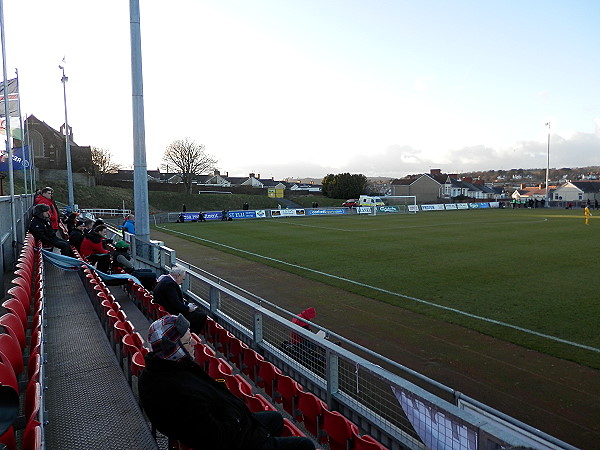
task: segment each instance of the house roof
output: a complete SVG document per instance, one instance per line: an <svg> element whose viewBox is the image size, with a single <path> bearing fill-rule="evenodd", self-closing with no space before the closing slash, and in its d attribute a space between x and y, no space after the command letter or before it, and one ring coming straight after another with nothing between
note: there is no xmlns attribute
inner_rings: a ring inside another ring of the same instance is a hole
<svg viewBox="0 0 600 450"><path fill-rule="evenodd" d="M579 189L583 191L585 193L600 193L600 181L577 181L575 182L571 182L571 184L575 186Z"/></svg>

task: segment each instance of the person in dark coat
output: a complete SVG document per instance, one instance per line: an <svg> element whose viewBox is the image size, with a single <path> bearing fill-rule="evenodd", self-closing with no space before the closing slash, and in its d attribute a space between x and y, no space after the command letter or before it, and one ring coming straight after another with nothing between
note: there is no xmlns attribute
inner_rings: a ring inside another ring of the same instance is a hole
<svg viewBox="0 0 600 450"><path fill-rule="evenodd" d="M188 322L183 315L175 316L169 315L161 318L151 324L148 333L148 341L153 350L145 356L146 365L139 378L138 386L142 407L152 423L160 432L189 446L198 449L227 450L314 450L315 446L310 439L302 437L275 437L283 430L283 418L279 412L271 411L251 413L242 400L230 392L224 383L212 379L194 360L194 348Z"/></svg>
<svg viewBox="0 0 600 450"><path fill-rule="evenodd" d="M69 243L73 246L79 251L84 237L85 222L81 220L78 220L69 235Z"/></svg>
<svg viewBox="0 0 600 450"><path fill-rule="evenodd" d="M180 266L174 266L168 275L164 275L160 277L153 291L154 302L160 305L170 314L183 314L190 323L192 332L201 334L206 322L206 314L197 310L197 305L185 301L180 286L186 275L185 269Z"/></svg>
<svg viewBox="0 0 600 450"><path fill-rule="evenodd" d="M41 203L34 206L33 211L33 216L28 229L31 234L45 246L50 246L59 248L62 254L68 256L73 256L69 242L56 236L56 232L52 227L50 220L50 207L45 204Z"/></svg>

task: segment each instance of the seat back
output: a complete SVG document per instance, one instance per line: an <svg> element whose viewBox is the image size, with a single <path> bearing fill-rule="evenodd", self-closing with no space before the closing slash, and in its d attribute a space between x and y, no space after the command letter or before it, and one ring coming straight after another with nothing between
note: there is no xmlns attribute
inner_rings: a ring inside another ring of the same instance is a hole
<svg viewBox="0 0 600 450"><path fill-rule="evenodd" d="M296 416L297 419L304 422L305 428L312 434L316 437L318 437L323 418L323 410L326 409L326 404L312 393L299 391L298 396L298 412Z"/></svg>
<svg viewBox="0 0 600 450"><path fill-rule="evenodd" d="M8 334L0 333L0 350L10 363L15 375L17 376L22 373L24 369L24 365L21 348L16 338Z"/></svg>
<svg viewBox="0 0 600 450"><path fill-rule="evenodd" d="M0 317L0 325L10 328L14 333L18 340L22 350L26 347L26 339L25 330L21 321L15 314L11 313L6 313Z"/></svg>
<svg viewBox="0 0 600 450"><path fill-rule="evenodd" d="M6 309L11 313L15 315L20 319L24 329L27 329L27 314L21 302L15 298L11 298L2 303L2 306Z"/></svg>
<svg viewBox="0 0 600 450"><path fill-rule="evenodd" d="M326 407L323 411L324 420L322 429L325 435L321 440L324 443L328 443L330 450L348 450L350 447L353 434L358 434L358 429L354 424L337 411L329 411Z"/></svg>
<svg viewBox="0 0 600 450"><path fill-rule="evenodd" d="M359 436L358 433L353 433L354 450L389 450L377 441L372 437L368 435Z"/></svg>

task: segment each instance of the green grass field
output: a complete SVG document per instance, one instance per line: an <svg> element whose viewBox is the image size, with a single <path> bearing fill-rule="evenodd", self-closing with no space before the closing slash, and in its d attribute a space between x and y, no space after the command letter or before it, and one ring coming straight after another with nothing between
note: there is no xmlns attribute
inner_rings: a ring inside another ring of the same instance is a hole
<svg viewBox="0 0 600 450"><path fill-rule="evenodd" d="M483 332L487 334L600 369L600 307L598 286L600 218L593 217L589 226L585 225L581 210L500 210L451 211L396 215L312 217L177 224L169 224L161 228L200 238L198 242L360 294ZM490 321L498 321L535 332L522 331ZM570 342L564 343L534 334L539 333ZM452 308L481 318L476 318L434 305Z"/></svg>

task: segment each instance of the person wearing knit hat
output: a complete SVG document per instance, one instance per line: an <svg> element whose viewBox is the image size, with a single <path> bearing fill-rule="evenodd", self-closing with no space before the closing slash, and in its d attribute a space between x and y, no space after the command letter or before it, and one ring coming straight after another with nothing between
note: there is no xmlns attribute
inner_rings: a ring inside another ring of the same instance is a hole
<svg viewBox="0 0 600 450"><path fill-rule="evenodd" d="M69 243L73 246L79 251L84 237L85 221L81 220L77 220L75 223L75 227L72 230L69 235Z"/></svg>
<svg viewBox="0 0 600 450"><path fill-rule="evenodd" d="M42 242L43 246L52 247L56 247L60 249L62 255L73 256L69 242L58 237L50 222L50 207L43 203L41 203L34 206L32 212L33 216L29 225L28 230L34 237L38 241Z"/></svg>
<svg viewBox="0 0 600 450"><path fill-rule="evenodd" d="M283 417L277 411L250 412L244 402L228 390L225 384L210 377L194 360L194 341L186 318L181 314L164 316L151 324L148 333L148 340L151 350L145 357L146 364L138 380L138 386L141 404L154 427L169 438L176 440L192 448L218 450L315 450L314 444L310 439L301 437L277 437L283 428Z"/></svg>

